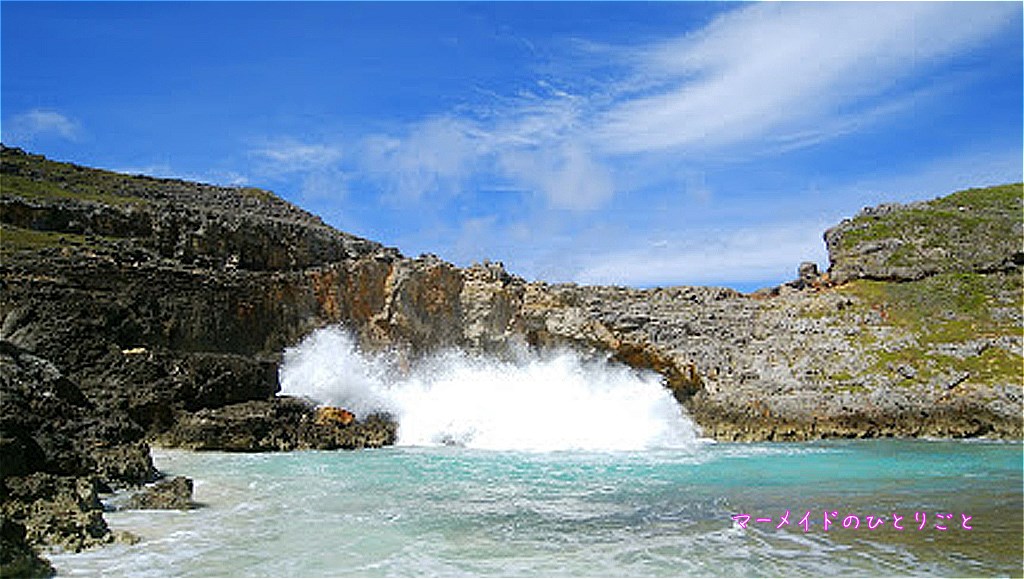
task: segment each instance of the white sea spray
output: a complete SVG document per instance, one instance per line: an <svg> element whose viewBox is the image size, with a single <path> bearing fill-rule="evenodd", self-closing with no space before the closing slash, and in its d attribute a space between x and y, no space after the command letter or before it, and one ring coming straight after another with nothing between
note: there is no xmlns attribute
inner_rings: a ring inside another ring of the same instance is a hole
<svg viewBox="0 0 1024 579"><path fill-rule="evenodd" d="M548 354L520 353L511 360L469 355L459 351L443 352L420 362L402 373L387 356L362 353L349 333L337 327L316 331L297 346L286 351L280 373L283 394L310 398L321 404L347 407L360 416L380 410L394 415L399 423L399 446L454 445L493 450L639 450L655 448L693 448L697 441L695 427L655 373L639 371L603 360L586 360L570 350Z"/></svg>

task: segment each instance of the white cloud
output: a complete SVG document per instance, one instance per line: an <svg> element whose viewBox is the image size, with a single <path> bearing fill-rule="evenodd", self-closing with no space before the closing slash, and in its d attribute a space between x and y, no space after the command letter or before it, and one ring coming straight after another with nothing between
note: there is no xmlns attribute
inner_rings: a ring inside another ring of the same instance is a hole
<svg viewBox="0 0 1024 579"><path fill-rule="evenodd" d="M31 142L40 138L53 137L74 141L79 138L81 130L79 123L73 119L57 111L40 109L34 109L27 112L13 116L4 127L4 139L9 144L21 142Z"/></svg>
<svg viewBox="0 0 1024 579"><path fill-rule="evenodd" d="M348 175L343 166L345 158L343 147L334 144L306 142L290 137L285 137L266 141L262 144L250 149L248 154L255 162L252 169L255 174L271 180L299 180L301 194L309 200L324 199L334 199L346 194Z"/></svg>
<svg viewBox="0 0 1024 579"><path fill-rule="evenodd" d="M580 81L578 86L568 86L551 77L519 89L514 95L489 94L490 107L434 116L396 134L375 136L364 141L362 167L402 201L421 200L432 195L449 196L474 192L474 177L504 180L487 186L536 194L551 208L584 212L599 209L615 196L652 185L686 187L706 202L709 194L679 181L679 160L734 159L810 146L871 126L908 110L935 87L920 76L941 60L964 51L1012 21L1019 13L1014 4L927 3L759 3L726 12L698 31L655 44L636 47L596 47L582 42L578 49L601 58L582 58L580 66L600 67L612 62L618 73Z"/></svg>
<svg viewBox="0 0 1024 579"><path fill-rule="evenodd" d="M550 207L578 211L595 210L614 195L612 174L576 134L581 116L580 99L548 83L539 82L536 91L526 91L474 116L442 115L413 125L400 135L374 135L364 141L361 167L399 201L421 200L427 196L451 196L466 192L475 193L478 189L471 181L474 177L486 175L490 182L484 189L538 194Z"/></svg>
<svg viewBox="0 0 1024 579"><path fill-rule="evenodd" d="M798 264L803 261L814 261L823 267L828 264L821 236L827 224L816 221L799 221L713 232L683 232L675 239L660 238L645 244L633 240L625 250L592 253L584 262L579 272L573 276L576 282L590 284L620 284L636 286L730 284L758 283L774 279L776 283L795 278Z"/></svg>
<svg viewBox="0 0 1024 579"><path fill-rule="evenodd" d="M262 171L272 174L306 172L324 169L336 164L344 157L341 147L316 143L306 143L288 138L272 141L250 151L250 155L258 160Z"/></svg>
<svg viewBox="0 0 1024 579"><path fill-rule="evenodd" d="M576 143L565 143L549 150L529 151L509 151L501 154L501 169L522 187L538 191L544 195L552 208L580 211L599 208L614 195L614 185L610 174L604 166L595 160L589 152Z"/></svg>
<svg viewBox="0 0 1024 579"><path fill-rule="evenodd" d="M363 143L363 166L396 200L403 201L419 199L428 194L450 194L458 191L471 173L480 156L487 153L488 139L482 135L474 122L443 116L424 121L411 127L407 134L401 138L379 135L372 136Z"/></svg>
<svg viewBox="0 0 1024 579"><path fill-rule="evenodd" d="M1011 3L999 4L914 2L906 3L760 3L722 15L700 31L641 51L639 76L644 82L643 93L621 100L600 114L594 130L595 142L610 153L637 153L671 149L705 149L758 141L799 141L802 134L815 133L812 143L833 132L843 133L861 117L868 118L886 110L887 92L944 57L967 48L1018 18L1018 7ZM656 89L650 89L651 77L657 81Z"/></svg>

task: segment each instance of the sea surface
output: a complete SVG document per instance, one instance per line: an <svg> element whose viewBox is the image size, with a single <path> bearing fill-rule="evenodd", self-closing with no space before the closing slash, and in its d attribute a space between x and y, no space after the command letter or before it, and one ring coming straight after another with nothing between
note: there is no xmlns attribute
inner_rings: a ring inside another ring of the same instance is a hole
<svg viewBox="0 0 1024 579"><path fill-rule="evenodd" d="M193 476L199 508L188 512L124 511L107 514L111 528L136 533L142 541L51 557L61 576L958 576L1021 576L1022 570L1022 444L976 441L870 440L807 443L719 444L702 441L684 448L596 451L516 451L444 446L408 446L358 451L234 454L155 450L156 465L167 474ZM822 525L826 510L832 522L827 532ZM894 514L900 516L903 530L894 529ZM734 516L751 515L744 527Z"/></svg>

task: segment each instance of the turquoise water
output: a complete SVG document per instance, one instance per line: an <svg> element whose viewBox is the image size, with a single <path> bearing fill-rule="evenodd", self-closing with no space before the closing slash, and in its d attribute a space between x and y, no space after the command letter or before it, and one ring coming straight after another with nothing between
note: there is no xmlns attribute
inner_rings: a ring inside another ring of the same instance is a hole
<svg viewBox="0 0 1024 579"><path fill-rule="evenodd" d="M689 449L624 452L515 452L445 447L411 447L349 452L304 452L257 455L156 451L157 464L165 473L192 476L203 508L188 512L118 512L107 515L113 529L134 531L142 540L134 545L119 544L79 554L60 554L52 558L60 574L68 576L733 576L770 575L799 576L1019 576L1022 572L1022 444L1016 443L881 440L785 444L701 444ZM953 513L947 532L935 529L936 513ZM842 529L841 520L851 513L861 517L860 529ZM828 532L821 527L824 510L838 512ZM886 517L884 526L868 530L867 515ZM731 518L740 512L753 515L745 530ZM892 528L892 513L903 516L903 532ZM775 529L784 511L791 510L790 525ZM806 533L798 521L810 510L812 525ZM927 513L925 529L919 530L914 513ZM971 530L961 529L961 512L970 517ZM755 523L756 517L772 517L773 523Z"/></svg>

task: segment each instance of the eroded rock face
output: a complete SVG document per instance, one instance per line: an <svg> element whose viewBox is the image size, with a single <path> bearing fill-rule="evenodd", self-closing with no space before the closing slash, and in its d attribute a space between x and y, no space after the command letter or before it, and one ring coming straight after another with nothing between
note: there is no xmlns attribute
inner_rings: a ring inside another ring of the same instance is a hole
<svg viewBox="0 0 1024 579"><path fill-rule="evenodd" d="M100 475L110 484L136 484L152 480L155 474L141 428L122 413L101 411L67 378L49 361L30 354L8 342L0 341L0 457L4 476L20 476L40 472L71 476Z"/></svg>
<svg viewBox="0 0 1024 579"><path fill-rule="evenodd" d="M322 426L332 426L345 427L351 425L355 420L355 415L351 412L343 408L333 407L321 407L316 409L315 419L314 420L315 424Z"/></svg>
<svg viewBox="0 0 1024 579"><path fill-rule="evenodd" d="M98 495L103 483L96 477L65 477L39 472L22 477L9 477L3 480L3 515L24 526L26 539L29 544L40 545L76 552L95 546L112 542L113 537L102 515L103 508Z"/></svg>
<svg viewBox="0 0 1024 579"><path fill-rule="evenodd" d="M461 270L431 255L408 260L393 250L331 230L316 218L264 192L127 177L43 161L7 149L3 171L23 180L4 188L4 199L32 204L4 221L71 237L12 253L4 262L4 336L15 344L55 363L94 404L122 410L153 434L165 433L180 417L270 398L277 390L276 364L281 350L317 327L342 322L368 350L387 348L408 359L448 347L501 356L520 345L539 348L567 347L657 371L709 434L723 439L794 438L870 433L1008 436L1020 431L1018 381L1012 377L1020 362L1020 185L964 192L928 203L875 208L826 232L832 265L823 275L813 263L801 264L796 281L749 296L728 289L679 287L647 290L528 283L490 262ZM956 332L977 319L994 342L970 355L955 355L979 337ZM108 198L76 194L80 183L104 185ZM306 414L287 411L288 403L267 410L293 420ZM64 193L46 195L34 189L58 182ZM980 296L990 302L982 309L967 307ZM234 446L262 448L264 443L238 443ZM117 211L130 213L131 220L112 217ZM875 286L876 279L901 281Z"/></svg>
<svg viewBox="0 0 1024 579"><path fill-rule="evenodd" d="M3 568L4 576L47 574L53 572L35 553L32 546L46 546L75 551L110 542L113 538L104 521L97 492L115 487L140 484L154 479L156 475L144 437L144 430L124 413L113 410L102 411L85 396L76 384L63 375L52 362L31 354L6 341L0 341L0 491L2 498L0 510L5 526Z"/></svg>

